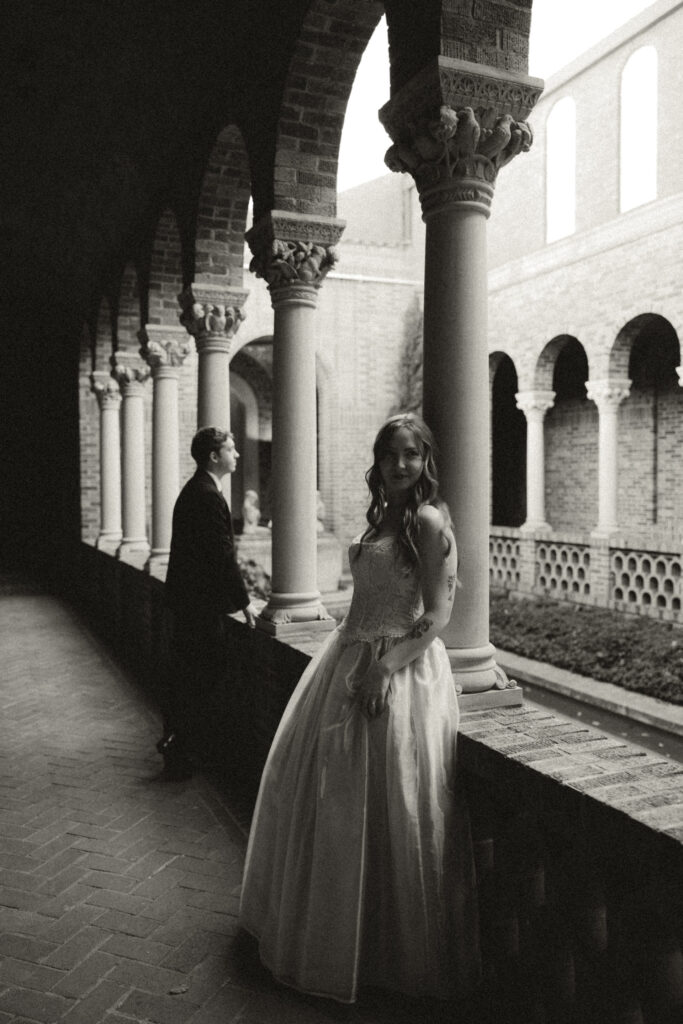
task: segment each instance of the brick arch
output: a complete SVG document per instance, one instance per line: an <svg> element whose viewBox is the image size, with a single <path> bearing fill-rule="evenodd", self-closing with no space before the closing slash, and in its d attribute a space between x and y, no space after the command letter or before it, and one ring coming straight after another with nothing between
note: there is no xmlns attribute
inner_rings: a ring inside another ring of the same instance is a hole
<svg viewBox="0 0 683 1024"><path fill-rule="evenodd" d="M635 316L624 325L618 333L609 354L609 378L628 378L630 374L630 366L634 345L641 339L649 336L663 339L668 349L676 352L676 365L680 364L681 358L680 340L675 329L669 320L660 314L646 313Z"/></svg>
<svg viewBox="0 0 683 1024"><path fill-rule="evenodd" d="M129 263L123 269L120 280L118 296L118 311L116 319L116 347L131 351L135 350L138 344L138 332L141 326L140 291L137 270L134 265Z"/></svg>
<svg viewBox="0 0 683 1024"><path fill-rule="evenodd" d="M150 249L145 274L141 274L141 288L144 280L145 287L142 306L144 321L151 324L163 324L177 326L179 310L177 297L182 287L182 254L181 235L176 212L166 207L158 219Z"/></svg>
<svg viewBox="0 0 683 1024"><path fill-rule="evenodd" d="M273 208L293 212L315 213L322 216L334 216L336 212L336 179L338 155L346 107L361 56L383 12L383 6L375 0L361 4L351 0L313 0L304 19L292 56L283 91L274 155ZM264 212L255 196L255 221Z"/></svg>
<svg viewBox="0 0 683 1024"><path fill-rule="evenodd" d="M578 344L588 364L588 357L585 349L579 340L571 335L563 334L556 336L545 345L537 361L534 371L533 389L549 391L554 390L557 363L560 356L570 345L574 349Z"/></svg>
<svg viewBox="0 0 683 1024"><path fill-rule="evenodd" d="M94 327L95 369L105 371L110 370L110 359L115 347L115 340L114 323L112 309L109 301L106 297L102 297L97 310Z"/></svg>
<svg viewBox="0 0 683 1024"><path fill-rule="evenodd" d="M199 189L194 217L193 245L188 256L190 262L185 276L208 283L228 283L241 288L243 278L244 238L251 187L247 153L240 129L235 125L229 125L220 132L207 161ZM183 285L191 283L184 279Z"/></svg>

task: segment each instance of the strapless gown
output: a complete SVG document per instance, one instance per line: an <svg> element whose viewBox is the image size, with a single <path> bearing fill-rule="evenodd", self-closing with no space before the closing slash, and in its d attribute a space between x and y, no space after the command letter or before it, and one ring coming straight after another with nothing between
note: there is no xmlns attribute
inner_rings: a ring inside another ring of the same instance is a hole
<svg viewBox="0 0 683 1024"><path fill-rule="evenodd" d="M446 649L438 638L416 659L392 676L388 708L379 719L367 720L353 700L354 688L369 662L397 643L423 611L418 573L402 558L392 537L369 543L353 543L349 554L355 589L347 618L329 636L300 679L281 720L264 769L248 844L240 909L241 925L259 939L260 958L278 980L302 991L353 1003L360 985L378 986L418 996L455 997L471 989L478 976L477 916L468 822L461 786L455 784L455 753L458 722L458 704Z"/></svg>

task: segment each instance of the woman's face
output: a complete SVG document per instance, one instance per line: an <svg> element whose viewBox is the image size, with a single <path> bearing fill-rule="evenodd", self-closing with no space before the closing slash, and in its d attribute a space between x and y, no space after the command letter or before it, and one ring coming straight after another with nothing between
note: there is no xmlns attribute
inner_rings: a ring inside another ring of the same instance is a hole
<svg viewBox="0 0 683 1024"><path fill-rule="evenodd" d="M393 434L378 464L387 499L404 500L420 478L424 467L424 462L413 432L407 427L400 427Z"/></svg>

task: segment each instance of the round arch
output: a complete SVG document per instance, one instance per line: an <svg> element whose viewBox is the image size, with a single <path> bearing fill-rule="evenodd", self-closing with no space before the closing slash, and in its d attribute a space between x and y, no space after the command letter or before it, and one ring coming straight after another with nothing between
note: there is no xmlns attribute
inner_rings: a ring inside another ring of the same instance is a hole
<svg viewBox="0 0 683 1024"><path fill-rule="evenodd" d="M517 408L515 396L519 389L517 369L510 356L501 352L493 352L489 358L491 382L491 521L495 526L518 527L526 521L526 419L524 413Z"/></svg>

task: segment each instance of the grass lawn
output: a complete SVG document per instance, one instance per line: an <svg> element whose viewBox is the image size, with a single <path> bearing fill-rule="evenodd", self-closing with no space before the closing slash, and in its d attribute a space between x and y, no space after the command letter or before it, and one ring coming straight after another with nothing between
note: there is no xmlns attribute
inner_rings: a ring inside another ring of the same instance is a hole
<svg viewBox="0 0 683 1024"><path fill-rule="evenodd" d="M676 626L639 616L625 616L611 610L542 600L511 599L494 593L491 598L491 640L494 645L510 652L674 703L683 705L683 630Z"/></svg>

